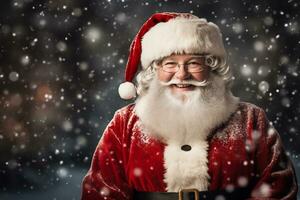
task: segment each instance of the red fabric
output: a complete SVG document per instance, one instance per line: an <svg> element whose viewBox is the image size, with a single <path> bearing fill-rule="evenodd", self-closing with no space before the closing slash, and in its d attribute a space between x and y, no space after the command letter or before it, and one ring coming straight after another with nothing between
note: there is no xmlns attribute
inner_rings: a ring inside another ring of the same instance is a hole
<svg viewBox="0 0 300 200"><path fill-rule="evenodd" d="M146 32L147 32L154 26L158 23L163 22L167 22L168 20L173 18L179 15L179 13L170 13L167 12L163 13L157 13L151 16L143 25L136 36L131 44L130 48L130 52L128 57L128 61L126 66L125 75L125 80L131 82L132 82L133 79L138 69L139 64L142 50L141 43L142 38Z"/></svg>
<svg viewBox="0 0 300 200"><path fill-rule="evenodd" d="M244 103L240 103L238 109L230 118L227 123L215 130L209 140L209 148L208 152L210 183L209 190L213 191L219 189L227 189L245 186L249 189L249 199L296 199L297 191L297 184L293 167L285 153L278 133L270 126L263 111L259 108L250 104ZM99 200L103 199L114 200L132 199L132 192L134 189L140 191L166 191L166 183L164 183L164 168L163 156L165 145L159 141L145 136L141 133L138 123L138 118L134 112L134 105L130 105L118 111L106 129L95 151L91 167L83 181L82 188L82 200ZM269 197L261 197L266 188L270 189Z"/></svg>

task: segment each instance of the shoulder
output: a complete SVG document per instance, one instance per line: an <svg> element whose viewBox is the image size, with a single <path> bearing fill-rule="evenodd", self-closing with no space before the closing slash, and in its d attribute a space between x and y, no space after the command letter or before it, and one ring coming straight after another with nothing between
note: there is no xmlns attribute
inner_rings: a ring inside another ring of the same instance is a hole
<svg viewBox="0 0 300 200"><path fill-rule="evenodd" d="M256 118L260 116L263 117L261 116L265 117L265 113L263 109L260 107L251 103L247 102L239 102L238 108L236 112L236 113L245 115L251 118L254 117Z"/></svg>
<svg viewBox="0 0 300 200"><path fill-rule="evenodd" d="M239 102L236 110L231 116L227 124L231 129L243 129L247 130L250 128L256 128L261 125L266 126L268 122L268 120L265 113L263 109L251 103L245 102Z"/></svg>
<svg viewBox="0 0 300 200"><path fill-rule="evenodd" d="M250 127L255 129L259 129L268 127L269 122L265 112L262 108L258 106L251 103L245 102L240 102L237 110L235 114L235 116L239 116L240 118L241 123L247 124L248 129Z"/></svg>
<svg viewBox="0 0 300 200"><path fill-rule="evenodd" d="M216 138L220 139L221 137L222 141L226 141L231 139L238 140L238 139L245 140L251 139L253 133L256 133L256 130L264 131L264 133L268 126L268 121L265 115L265 113L263 109L251 103L245 102L239 102L236 110L231 116L227 123L223 124L224 125L220 127L222 128L217 130Z"/></svg>
<svg viewBox="0 0 300 200"><path fill-rule="evenodd" d="M129 104L119 109L115 112L115 116L128 117L133 116L131 115L135 115L135 104L133 103L131 104Z"/></svg>
<svg viewBox="0 0 300 200"><path fill-rule="evenodd" d="M128 105L123 107L119 109L115 112L114 116L109 123L106 128L104 132L104 135L107 137L115 137L120 139L126 136L126 134L128 134L132 128L136 123L138 120L138 119L134 112L135 104L130 104Z"/></svg>
<svg viewBox="0 0 300 200"><path fill-rule="evenodd" d="M138 119L137 115L135 113L135 104L133 103L128 105L127 105L121 108L116 111L112 120L113 123L124 124L124 125L129 123L133 123L137 121Z"/></svg>
<svg viewBox="0 0 300 200"><path fill-rule="evenodd" d="M241 110L246 111L256 112L263 111L263 109L256 105L248 102L239 102L238 108Z"/></svg>

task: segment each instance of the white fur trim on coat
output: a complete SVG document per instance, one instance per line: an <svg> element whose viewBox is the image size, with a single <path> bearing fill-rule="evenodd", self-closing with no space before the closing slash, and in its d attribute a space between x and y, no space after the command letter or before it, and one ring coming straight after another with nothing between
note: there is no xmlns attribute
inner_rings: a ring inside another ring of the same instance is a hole
<svg viewBox="0 0 300 200"><path fill-rule="evenodd" d="M190 189L194 188L200 191L204 191L208 189L209 184L208 163L207 153L208 151L208 143L205 141L199 141L188 144L193 148L189 151L185 151L181 150L181 146L185 144L170 143L165 147L164 157L165 161L164 166L166 170L165 177L164 181L167 183L167 192L177 192L181 189Z"/></svg>
<svg viewBox="0 0 300 200"><path fill-rule="evenodd" d="M199 54L211 54L225 60L226 54L223 43L221 33L217 25L213 24L215 23L208 22L203 18L188 18L178 17L165 22L159 23L153 27L146 33L142 39L142 46L141 61L143 68L147 68L153 60L156 60L170 55L174 53Z"/></svg>

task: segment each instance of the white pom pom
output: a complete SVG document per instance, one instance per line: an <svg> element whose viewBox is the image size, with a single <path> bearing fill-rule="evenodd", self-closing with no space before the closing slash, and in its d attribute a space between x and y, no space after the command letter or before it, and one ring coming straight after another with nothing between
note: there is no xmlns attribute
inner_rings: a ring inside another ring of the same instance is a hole
<svg viewBox="0 0 300 200"><path fill-rule="evenodd" d="M131 99L135 97L136 97L136 89L133 83L131 82L125 82L121 84L120 85L118 91L121 98L127 100Z"/></svg>

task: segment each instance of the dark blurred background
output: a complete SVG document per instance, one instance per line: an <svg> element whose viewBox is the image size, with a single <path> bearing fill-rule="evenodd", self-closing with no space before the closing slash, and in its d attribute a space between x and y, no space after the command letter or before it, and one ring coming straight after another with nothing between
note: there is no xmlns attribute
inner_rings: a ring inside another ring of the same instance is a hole
<svg viewBox="0 0 300 200"><path fill-rule="evenodd" d="M295 0L281 1L254 1L249 0L237 1L229 0L225 1L167 0L156 1L144 0L44 0L7 0L1 1L0 14L0 146L0 200L69 199L80 199L80 183L89 166L93 152L105 127L117 109L129 103L120 99L117 92L118 85L122 82L130 44L140 27L152 13L166 11L187 12L206 18L220 26L232 69L236 79L233 88L233 93L244 101L254 103L266 110L267 115L281 135L286 149L295 166L299 181L300 167L300 151L299 120L300 106L299 87L300 37L299 12L300 2Z"/></svg>

